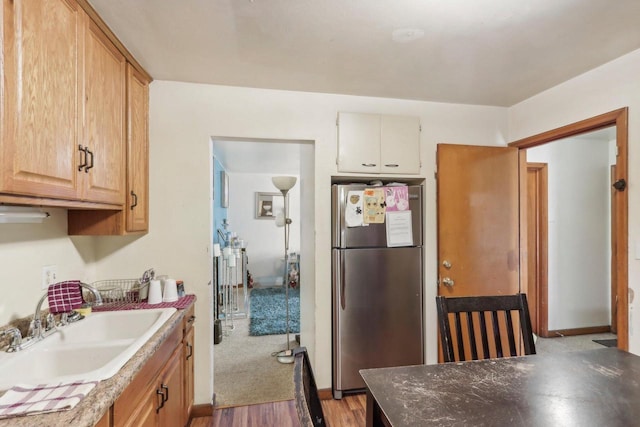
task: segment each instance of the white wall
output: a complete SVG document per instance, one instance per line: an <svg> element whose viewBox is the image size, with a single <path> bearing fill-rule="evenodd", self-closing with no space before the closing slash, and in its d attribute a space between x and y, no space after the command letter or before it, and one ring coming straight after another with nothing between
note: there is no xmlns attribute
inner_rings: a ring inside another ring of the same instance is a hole
<svg viewBox="0 0 640 427"><path fill-rule="evenodd" d="M609 325L611 313L610 306L610 233L609 205L610 201L609 180L609 142L605 140L571 138L527 150L527 161L532 162L543 162L548 164L548 327L550 331L556 330Z"/></svg>
<svg viewBox="0 0 640 427"><path fill-rule="evenodd" d="M228 218L230 225L229 230L237 232L239 237L247 243L248 268L251 272L257 287L262 279L283 275L284 269L284 229L276 226L274 219L256 219L256 192L274 193L274 218L283 208L283 196L273 185L271 179L273 175L265 174L233 173L229 171L230 199ZM299 176L291 175L298 177L298 183L288 192L289 202L289 217L293 220L290 229L289 252L300 252L300 191Z"/></svg>
<svg viewBox="0 0 640 427"><path fill-rule="evenodd" d="M0 224L0 285L2 296L0 300L0 326L13 320L33 314L38 301L46 292L41 288L42 267L46 265L56 265L58 269L57 279L80 279L88 283L96 280L93 267L94 253L92 238L80 237L70 238L67 234L67 215L65 209L44 209L52 215L41 224Z"/></svg>
<svg viewBox="0 0 640 427"><path fill-rule="evenodd" d="M637 148L637 141L640 134L640 79L640 49L539 94L508 109L510 139L515 140L575 122L623 107L629 106L629 133L628 184L629 210L628 214L629 248L629 349L635 353L640 352L640 337L633 331L638 328L635 312L638 303L633 295L640 290L640 263L637 259L640 255L635 252L636 242L640 241L640 194L633 184L640 181L640 152Z"/></svg>

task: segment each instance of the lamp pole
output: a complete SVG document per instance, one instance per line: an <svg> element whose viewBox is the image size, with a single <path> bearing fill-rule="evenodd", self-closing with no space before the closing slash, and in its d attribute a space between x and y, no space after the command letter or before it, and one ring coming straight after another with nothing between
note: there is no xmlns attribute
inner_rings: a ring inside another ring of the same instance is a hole
<svg viewBox="0 0 640 427"><path fill-rule="evenodd" d="M289 286L287 278L288 266L289 235L290 227L292 221L289 217L288 191L295 185L297 178L295 177L273 177L272 180L273 184L281 191L284 199L284 226L285 244L284 267L284 272L283 283L285 287L286 321L286 329L287 349L277 354L278 362L286 364L293 363L294 359L290 346L290 331L289 324L290 320L289 305Z"/></svg>

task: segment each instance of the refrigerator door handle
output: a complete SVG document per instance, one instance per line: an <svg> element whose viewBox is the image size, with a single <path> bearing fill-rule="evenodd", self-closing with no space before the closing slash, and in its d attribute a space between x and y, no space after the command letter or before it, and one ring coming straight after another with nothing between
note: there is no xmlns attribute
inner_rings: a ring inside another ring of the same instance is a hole
<svg viewBox="0 0 640 427"><path fill-rule="evenodd" d="M334 253L334 278L333 278L336 288L336 295L338 295L340 307L344 310L346 306L345 291L344 287L345 279L344 281L345 276L344 267L342 260L342 251L335 248Z"/></svg>

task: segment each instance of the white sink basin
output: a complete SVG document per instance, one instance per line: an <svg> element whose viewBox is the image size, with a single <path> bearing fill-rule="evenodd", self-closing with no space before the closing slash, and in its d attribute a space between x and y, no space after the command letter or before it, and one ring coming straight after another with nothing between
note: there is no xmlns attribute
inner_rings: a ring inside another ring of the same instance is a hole
<svg viewBox="0 0 640 427"><path fill-rule="evenodd" d="M103 312L94 312L81 321L61 328L34 345L25 350L14 353L0 353L0 390L8 389L17 384L48 384L62 381L81 380L93 381L106 379L116 374L119 370L175 312L175 308Z"/></svg>

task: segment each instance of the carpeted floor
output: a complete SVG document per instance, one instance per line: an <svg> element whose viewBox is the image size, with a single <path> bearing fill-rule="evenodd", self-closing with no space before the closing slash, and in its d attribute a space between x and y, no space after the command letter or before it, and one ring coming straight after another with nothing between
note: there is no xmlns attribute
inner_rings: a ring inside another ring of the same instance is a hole
<svg viewBox="0 0 640 427"><path fill-rule="evenodd" d="M267 288L255 288L250 291L250 314L249 335L256 336L282 334L286 334L286 317L285 288L281 287L271 287ZM289 303L290 333L299 333L300 329L300 293L299 288L289 288Z"/></svg>
<svg viewBox="0 0 640 427"><path fill-rule="evenodd" d="M214 381L215 403L216 407L239 406L294 399L293 381L293 364L280 364L272 354L287 348L286 334L276 335L249 336L249 319L234 319L235 330L231 331L223 328L226 332L221 342L214 346ZM294 336L290 335L291 349L297 346Z"/></svg>

